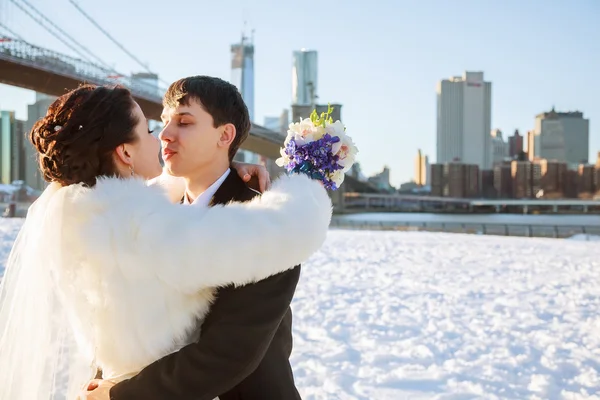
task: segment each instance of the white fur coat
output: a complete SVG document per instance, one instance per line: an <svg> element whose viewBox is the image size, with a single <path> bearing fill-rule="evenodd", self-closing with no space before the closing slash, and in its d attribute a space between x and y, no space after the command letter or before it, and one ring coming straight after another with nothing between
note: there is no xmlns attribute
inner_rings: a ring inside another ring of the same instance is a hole
<svg viewBox="0 0 600 400"><path fill-rule="evenodd" d="M60 224L52 224L54 231L47 234L57 252L48 256L78 336L80 344L103 370L105 378L129 377L154 361L178 349L189 340L189 334L206 314L213 299L213 288L229 284L241 285L266 278L303 262L324 243L331 216L331 202L321 184L299 175L279 178L271 190L249 202L209 208L185 207L171 202L161 185L148 186L139 180L102 179L93 189L76 186L54 189L48 210Z"/></svg>

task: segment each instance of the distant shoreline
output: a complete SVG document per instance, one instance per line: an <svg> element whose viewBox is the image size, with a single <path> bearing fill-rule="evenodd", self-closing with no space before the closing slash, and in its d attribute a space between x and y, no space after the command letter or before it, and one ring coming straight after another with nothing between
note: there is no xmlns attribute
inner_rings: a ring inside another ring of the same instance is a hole
<svg viewBox="0 0 600 400"><path fill-rule="evenodd" d="M444 214L422 213L362 213L360 214L351 214L335 215L332 219L331 227L345 229L423 231L511 236L560 238L566 238L578 235L600 235L600 215L534 215L512 214Z"/></svg>

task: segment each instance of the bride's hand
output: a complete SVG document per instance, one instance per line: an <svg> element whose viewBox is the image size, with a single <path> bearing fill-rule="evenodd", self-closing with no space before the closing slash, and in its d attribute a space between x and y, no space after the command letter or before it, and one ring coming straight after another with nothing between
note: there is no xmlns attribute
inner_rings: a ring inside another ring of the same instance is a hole
<svg viewBox="0 0 600 400"><path fill-rule="evenodd" d="M265 167L261 165L236 162L232 162L232 167L237 171L239 176L243 179L244 182L249 183L250 187L263 193L270 188L271 184L270 177L269 173Z"/></svg>
<svg viewBox="0 0 600 400"><path fill-rule="evenodd" d="M116 384L113 382L108 380L94 379L88 383L87 390L80 395L77 400L110 400L110 389Z"/></svg>

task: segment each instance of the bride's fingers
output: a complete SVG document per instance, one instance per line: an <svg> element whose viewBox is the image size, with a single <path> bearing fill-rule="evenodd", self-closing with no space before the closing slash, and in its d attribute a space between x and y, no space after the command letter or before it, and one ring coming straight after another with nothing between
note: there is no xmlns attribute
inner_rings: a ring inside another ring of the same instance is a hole
<svg viewBox="0 0 600 400"><path fill-rule="evenodd" d="M95 379L89 382L87 387L87 391L92 391L98 388L101 381L100 379Z"/></svg>

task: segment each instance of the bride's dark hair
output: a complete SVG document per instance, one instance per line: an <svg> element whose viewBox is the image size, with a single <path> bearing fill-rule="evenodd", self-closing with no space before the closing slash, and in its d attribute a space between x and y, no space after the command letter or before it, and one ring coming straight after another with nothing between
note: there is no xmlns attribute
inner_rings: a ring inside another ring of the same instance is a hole
<svg viewBox="0 0 600 400"><path fill-rule="evenodd" d="M134 101L128 89L121 87L109 87L89 85L84 85L59 97L49 108L45 117L35 123L30 134L30 140L39 153L39 165L45 180L49 182L57 182L64 186L81 183L90 187L95 186L98 176L115 176L117 172L113 157L113 151L121 144L134 142L136 138L134 130L139 121L133 114Z"/></svg>

